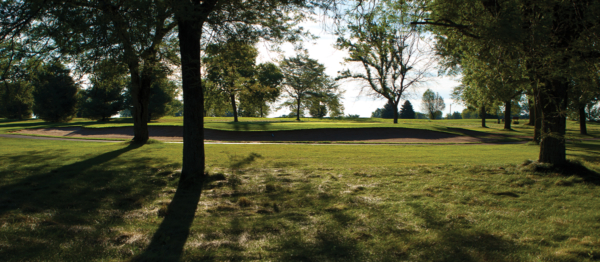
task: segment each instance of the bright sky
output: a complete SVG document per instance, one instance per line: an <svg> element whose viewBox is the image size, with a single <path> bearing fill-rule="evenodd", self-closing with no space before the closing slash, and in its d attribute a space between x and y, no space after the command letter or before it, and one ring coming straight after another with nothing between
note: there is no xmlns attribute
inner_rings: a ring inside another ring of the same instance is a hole
<svg viewBox="0 0 600 262"><path fill-rule="evenodd" d="M304 43L304 48L308 50L310 57L317 60L326 67L326 73L330 76L335 77L338 75L338 71L342 71L348 68L353 69L352 65L342 65L344 57L347 57L347 52L333 48L337 37L323 29L322 23L305 22L302 26L320 39ZM340 83L341 89L345 90L342 102L345 108L344 115L359 115L362 117L370 117L372 112L378 108L382 108L386 103L386 99L379 97L374 97L369 95L369 89L365 88L365 92L361 93L359 88L365 84L356 81L352 82L347 82ZM421 107L421 98L423 93L429 88L438 93L444 98L446 105L444 112L444 116L450 112L450 106L452 111L462 112L465 107L454 102L450 97L453 88L461 83L455 78L447 77L434 77L424 85L410 92L404 99L409 99L415 111L422 112ZM260 53L258 59L258 63L277 60L281 56L275 52L271 52L264 46L258 46ZM291 57L296 55L292 45L288 44L281 47L284 52L284 57ZM277 117L289 113L289 109L282 109L272 113L268 117ZM437 71L435 68L433 74L437 75ZM402 100L400 104L405 103Z"/></svg>

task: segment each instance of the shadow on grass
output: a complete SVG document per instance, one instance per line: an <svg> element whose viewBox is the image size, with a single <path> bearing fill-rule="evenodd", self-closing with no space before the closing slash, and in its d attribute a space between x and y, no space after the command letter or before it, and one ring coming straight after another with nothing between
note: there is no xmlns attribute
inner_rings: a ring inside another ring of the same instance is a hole
<svg viewBox="0 0 600 262"><path fill-rule="evenodd" d="M190 233L190 228L193 222L202 190L202 182L200 181L192 185L187 185L184 187L179 186L172 200L168 206L164 219L157 230L154 234L148 247L139 255L132 259L132 261L178 261L181 257L184 246Z"/></svg>
<svg viewBox="0 0 600 262"><path fill-rule="evenodd" d="M125 256L107 248L116 245L120 245L121 241L111 238L120 233L110 229L123 225L126 213L141 208L143 204L157 196L157 192L168 184L165 170L171 170L178 167L170 165L156 166L147 164L162 160L154 158L134 157L120 158L124 154L138 149L142 146L132 144L116 150L93 156L85 160L53 169L52 162L59 163L62 151L30 151L23 155L9 157L12 166L0 169L0 176L3 185L0 189L0 225L4 225L3 240L11 244L0 249L0 257L18 261L53 260L68 260L79 261L103 257L112 252L113 257Z"/></svg>
<svg viewBox="0 0 600 262"><path fill-rule="evenodd" d="M432 232L437 237L432 240L421 240L411 244L413 249L421 254L420 260L429 261L514 261L505 255L515 253L525 247L514 242L486 232L472 229L469 224L470 222L461 217L449 218L441 213L439 209L427 206L417 202L413 202L408 204L413 210L414 215L424 221L423 227Z"/></svg>

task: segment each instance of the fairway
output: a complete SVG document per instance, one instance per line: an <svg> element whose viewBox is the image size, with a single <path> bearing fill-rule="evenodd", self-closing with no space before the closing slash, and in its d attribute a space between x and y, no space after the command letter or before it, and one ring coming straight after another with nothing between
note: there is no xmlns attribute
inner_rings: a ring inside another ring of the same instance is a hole
<svg viewBox="0 0 600 262"><path fill-rule="evenodd" d="M198 195L183 195L176 191L182 156L182 144L153 143L138 147L125 142L105 143L0 137L0 256L5 261L39 260L56 261L110 260L159 261L233 261L527 261L592 261L600 258L600 207L599 198L600 143L596 140L578 140L568 144L568 158L582 162L585 168L563 174L548 172L525 161L538 158L539 146L516 144L349 145L344 144L207 144L205 148L209 176ZM3 130L19 128L19 122L3 122L0 126ZM478 129L467 125L465 120L461 128ZM32 126L43 127L43 123L32 122ZM523 128L512 132L528 132Z"/></svg>

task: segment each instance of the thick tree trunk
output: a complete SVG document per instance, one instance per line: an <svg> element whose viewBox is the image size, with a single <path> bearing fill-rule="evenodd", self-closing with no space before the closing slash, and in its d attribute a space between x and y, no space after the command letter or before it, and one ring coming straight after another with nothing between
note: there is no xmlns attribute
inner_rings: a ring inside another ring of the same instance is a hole
<svg viewBox="0 0 600 262"><path fill-rule="evenodd" d="M507 130L511 130L511 124L512 120L511 115L511 100L507 100L509 101L505 101L505 106L504 125L504 129Z"/></svg>
<svg viewBox="0 0 600 262"><path fill-rule="evenodd" d="M202 22L194 21L182 21L181 18L178 22L180 50L182 69L182 84L184 105L183 150L183 156L182 171L179 183L182 186L191 185L204 176L205 162L203 116L203 107L204 103L203 90L201 79L200 46L200 39L202 26Z"/></svg>
<svg viewBox="0 0 600 262"><path fill-rule="evenodd" d="M393 103L394 107L394 119L393 123L396 124L398 123L398 116L399 118L398 109L398 105L397 103Z"/></svg>
<svg viewBox="0 0 600 262"><path fill-rule="evenodd" d="M133 107L132 114L134 125L134 135L133 142L138 143L146 143L149 138L148 126L147 125L149 113L150 79L142 73L140 76L138 64L130 64L129 68L131 75L131 79L132 83L131 88L131 94Z"/></svg>
<svg viewBox="0 0 600 262"><path fill-rule="evenodd" d="M297 100L297 119L295 120L300 121L300 110L301 102L299 97Z"/></svg>
<svg viewBox="0 0 600 262"><path fill-rule="evenodd" d="M486 122L484 121L486 121L485 117L486 115L486 111L485 106L482 106L480 109L481 125L482 127L486 127Z"/></svg>
<svg viewBox="0 0 600 262"><path fill-rule="evenodd" d="M535 88L534 91L536 94L534 97L534 107L533 111L534 115L534 133L533 142L537 144L541 143L541 136L542 116L542 112L540 99L538 96L538 91L536 91L540 88Z"/></svg>
<svg viewBox="0 0 600 262"><path fill-rule="evenodd" d="M566 163L566 147L565 142L566 120L565 112L567 107L567 99L568 81L563 79L557 80L547 80L545 88L539 88L537 97L540 98L539 103L545 106L541 108L542 115L540 151L539 162L550 163L556 165L562 165Z"/></svg>
<svg viewBox="0 0 600 262"><path fill-rule="evenodd" d="M236 94L231 94L230 97L233 113L234 118L234 122L238 122L238 114L236 106L235 95Z"/></svg>
<svg viewBox="0 0 600 262"><path fill-rule="evenodd" d="M587 116L586 118L585 106L579 108L579 118L580 130L580 134L585 135L587 135L586 120Z"/></svg>
<svg viewBox="0 0 600 262"><path fill-rule="evenodd" d="M528 98L529 116L529 123L526 125L533 126L535 125L535 106L533 102L532 104L532 99Z"/></svg>

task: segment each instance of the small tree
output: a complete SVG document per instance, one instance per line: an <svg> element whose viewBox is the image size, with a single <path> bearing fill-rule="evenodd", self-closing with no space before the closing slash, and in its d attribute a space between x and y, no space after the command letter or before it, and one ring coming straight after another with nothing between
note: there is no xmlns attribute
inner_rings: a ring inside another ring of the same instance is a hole
<svg viewBox="0 0 600 262"><path fill-rule="evenodd" d="M422 109L428 114L430 119L432 120L437 119L438 115L439 113L441 117L441 113L445 108L445 104L443 98L438 94L440 93L434 93L431 89L427 89L423 95L422 100Z"/></svg>
<svg viewBox="0 0 600 262"><path fill-rule="evenodd" d="M272 63L265 63L257 65L256 69L255 80L253 84L241 92L240 99L239 112L242 116L253 117L263 117L270 112L270 108L269 104L275 102L281 93L281 84L283 81L283 75L278 66Z"/></svg>
<svg viewBox="0 0 600 262"><path fill-rule="evenodd" d="M68 122L75 116L77 109L77 96L79 89L70 75L70 71L59 63L53 63L42 68L36 75L33 82L35 89L33 93L34 99L34 105L33 110L34 114L45 121L52 122Z"/></svg>
<svg viewBox="0 0 600 262"><path fill-rule="evenodd" d="M234 122L238 122L238 114L237 101L241 93L245 91L249 92L250 86L255 84L254 78L255 74L255 63L258 52L256 48L251 44L246 42L231 39L225 43L219 44L211 44L207 46L206 51L207 56L204 58L204 62L207 66L207 79L216 87L229 97L231 103Z"/></svg>
<svg viewBox="0 0 600 262"><path fill-rule="evenodd" d="M303 113L304 109L310 106L309 100L318 100L319 98L339 96L338 86L324 73L325 69L324 65L320 64L315 60L310 58L305 54L298 54L294 57L284 59L280 65L284 78L283 90L289 99L281 105L291 108L298 121Z"/></svg>
<svg viewBox="0 0 600 262"><path fill-rule="evenodd" d="M401 109L399 117L403 119L414 119L415 117L415 112L413 109L413 107L409 100L406 100Z"/></svg>

